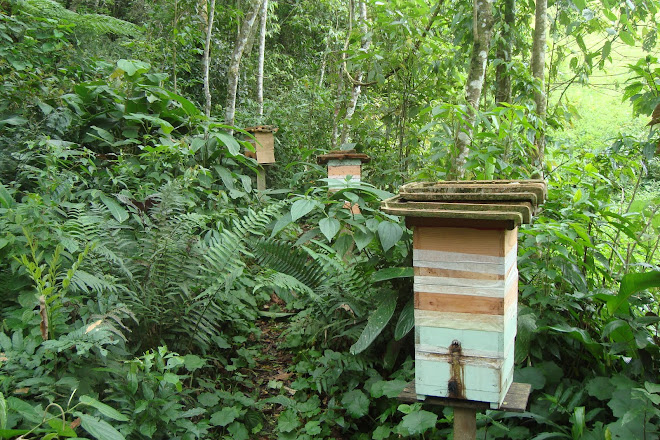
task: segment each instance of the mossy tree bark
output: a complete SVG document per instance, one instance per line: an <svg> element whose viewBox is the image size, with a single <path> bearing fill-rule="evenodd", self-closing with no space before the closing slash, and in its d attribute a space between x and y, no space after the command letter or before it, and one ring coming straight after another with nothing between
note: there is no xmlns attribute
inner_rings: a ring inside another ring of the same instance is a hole
<svg viewBox="0 0 660 440"><path fill-rule="evenodd" d="M226 110L225 123L230 126L234 125L236 105L236 97L238 86L240 64L242 57L251 35L258 15L262 8L262 4L264 0L257 0L252 2L250 9L241 25L230 61L230 65L228 71L228 84L226 104Z"/></svg>
<svg viewBox="0 0 660 440"><path fill-rule="evenodd" d="M460 179L464 177L466 163L473 132L473 128L483 88L488 56L492 34L493 21L492 6L493 0L474 0L473 39L472 52L466 87L467 113L462 124L457 131L455 142L457 153L454 163L452 173L455 178Z"/></svg>
<svg viewBox="0 0 660 440"><path fill-rule="evenodd" d="M536 112L539 119L538 130L535 139L535 149L531 155L534 165L539 169L543 168L545 148L545 130L544 125L546 114L547 104L547 100L544 89L545 85L545 64L546 42L547 14L547 0L536 0L535 17L535 25L533 38L532 57L531 64L533 77L537 80L537 89L534 95L534 99L536 104Z"/></svg>

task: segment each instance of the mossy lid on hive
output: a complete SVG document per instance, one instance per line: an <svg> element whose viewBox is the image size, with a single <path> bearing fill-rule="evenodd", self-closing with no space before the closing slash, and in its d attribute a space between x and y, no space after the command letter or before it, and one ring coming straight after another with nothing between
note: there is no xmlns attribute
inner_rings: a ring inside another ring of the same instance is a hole
<svg viewBox="0 0 660 440"><path fill-rule="evenodd" d="M257 126L244 128L245 131L251 133L274 133L278 131L278 127L273 126L269 125L259 125L261 126Z"/></svg>
<svg viewBox="0 0 660 440"><path fill-rule="evenodd" d="M325 164L331 160L348 160L355 159L359 160L364 163L369 162L371 157L363 153L358 153L354 150L344 150L346 151L335 150L323 155L319 155L317 159L319 164Z"/></svg>
<svg viewBox="0 0 660 440"><path fill-rule="evenodd" d="M446 219L465 223L466 227L474 221L503 223L509 229L530 221L539 204L543 203L547 194L547 188L545 182L541 180L514 181L510 180L501 180L497 181L459 181L411 183L401 187L399 195L382 202L381 208L387 213L406 217Z"/></svg>

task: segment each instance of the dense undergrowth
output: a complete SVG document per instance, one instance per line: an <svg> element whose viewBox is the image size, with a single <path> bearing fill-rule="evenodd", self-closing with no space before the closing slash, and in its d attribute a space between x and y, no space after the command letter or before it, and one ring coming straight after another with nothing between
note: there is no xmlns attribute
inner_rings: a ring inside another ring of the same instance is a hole
<svg viewBox="0 0 660 440"><path fill-rule="evenodd" d="M380 168L368 173L378 185L348 184L344 190L328 194L319 169L311 166L277 176L289 189L256 192L252 186L256 163L241 153L251 147L244 132L231 137L226 126L204 116L193 102L173 91L169 79L145 62L131 60L74 62L78 41L71 27L57 21L2 16L3 83L0 185L0 300L3 312L0 339L0 438L54 438L89 436L100 439L143 438L270 438L293 439L334 438L381 439L408 437L445 439L451 434L452 411L398 403L396 396L413 377L412 345L411 234L400 219L380 212L379 204L400 177ZM658 254L660 220L655 131L623 137L601 151L574 150L563 144L548 151L549 198L532 226L522 229L519 240L520 299L515 380L534 386L529 411L518 415L489 410L479 416L479 438L655 439L660 429ZM469 163L473 178L526 177L532 173L520 154L528 141L520 134L531 127L524 106L498 107L481 115L483 127ZM439 120L432 150L417 158L417 178L444 177L438 145L448 142L447 122L460 116L457 107L444 104L430 110ZM637 72L658 79L658 67ZM345 208L346 201L360 206L359 215Z"/></svg>

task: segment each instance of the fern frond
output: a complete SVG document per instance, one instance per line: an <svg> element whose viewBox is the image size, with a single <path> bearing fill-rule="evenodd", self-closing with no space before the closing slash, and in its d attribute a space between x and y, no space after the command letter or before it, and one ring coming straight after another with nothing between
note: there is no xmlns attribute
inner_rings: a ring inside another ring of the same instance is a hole
<svg viewBox="0 0 660 440"><path fill-rule="evenodd" d="M255 244L254 252L256 260L263 266L284 274L286 274L296 279L303 284L314 290L326 282L327 276L322 265L314 264L309 263L313 261L307 253L299 248L293 248L290 243L273 240L260 240Z"/></svg>
<svg viewBox="0 0 660 440"><path fill-rule="evenodd" d="M82 29L98 34L111 34L135 37L141 35L141 29L135 24L109 16L97 14L79 14L66 8L59 3L53 0L22 0L17 2L18 9L25 13L38 18L43 18L66 21L73 24Z"/></svg>

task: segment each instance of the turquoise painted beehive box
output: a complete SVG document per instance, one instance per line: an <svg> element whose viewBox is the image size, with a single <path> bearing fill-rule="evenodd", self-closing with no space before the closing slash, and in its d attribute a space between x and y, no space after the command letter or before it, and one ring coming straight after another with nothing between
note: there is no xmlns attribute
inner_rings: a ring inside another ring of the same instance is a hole
<svg viewBox="0 0 660 440"><path fill-rule="evenodd" d="M402 186L399 195L383 202L382 209L388 213L406 217L406 223L413 231L413 246L415 325L415 387L419 400L430 396L486 402L493 408L499 408L513 380L514 348L517 326L518 276L517 265L517 232L520 225L531 221L532 215L546 196L546 184L540 180L522 181L454 181L434 183L413 183Z"/></svg>

